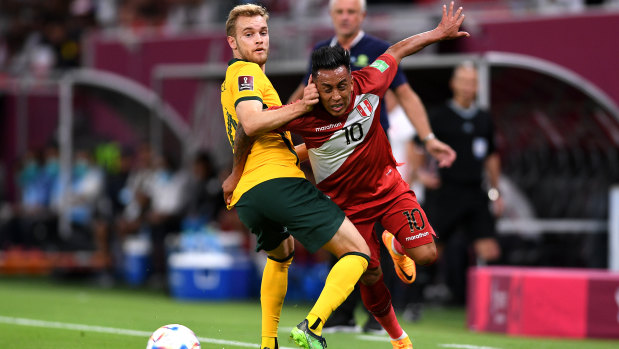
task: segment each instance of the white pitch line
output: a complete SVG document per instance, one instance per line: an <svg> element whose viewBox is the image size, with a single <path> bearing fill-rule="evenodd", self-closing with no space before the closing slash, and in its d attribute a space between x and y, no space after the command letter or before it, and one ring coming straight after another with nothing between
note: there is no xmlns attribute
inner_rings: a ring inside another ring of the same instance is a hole
<svg viewBox="0 0 619 349"><path fill-rule="evenodd" d="M390 338L388 336L384 337L386 336L367 335L357 335L356 338L369 341L389 342L390 340Z"/></svg>
<svg viewBox="0 0 619 349"><path fill-rule="evenodd" d="M499 348L483 346L470 345L466 344L440 344L437 346L447 348L470 349L499 349Z"/></svg>
<svg viewBox="0 0 619 349"><path fill-rule="evenodd" d="M152 332L136 330L116 328L78 324L66 323L14 317L0 316L0 323L23 326L60 329L90 332L104 333L120 335L135 336L147 338L151 336ZM204 337L198 337L198 340L202 343L206 343L227 345L231 345L241 347L255 348L257 344L234 341L222 340ZM280 346L281 349L297 349L293 348Z"/></svg>

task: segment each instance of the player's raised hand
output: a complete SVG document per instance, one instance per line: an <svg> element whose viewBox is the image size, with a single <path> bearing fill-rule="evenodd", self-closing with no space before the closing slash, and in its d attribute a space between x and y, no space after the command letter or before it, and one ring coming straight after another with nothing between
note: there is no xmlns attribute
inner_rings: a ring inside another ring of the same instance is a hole
<svg viewBox="0 0 619 349"><path fill-rule="evenodd" d="M464 8L460 7L454 12L454 2L452 1L449 6L449 10L447 10L447 6L443 4L443 12L441 21L437 27L442 36L442 40L449 40L458 38L463 37L467 37L471 35L467 32L459 30L464 20L465 16L462 12Z"/></svg>
<svg viewBox="0 0 619 349"><path fill-rule="evenodd" d="M313 108L313 106L319 102L319 96L318 91L316 86L312 80L312 76L310 75L307 86L304 88L303 95L302 103L304 103L307 111L311 111Z"/></svg>

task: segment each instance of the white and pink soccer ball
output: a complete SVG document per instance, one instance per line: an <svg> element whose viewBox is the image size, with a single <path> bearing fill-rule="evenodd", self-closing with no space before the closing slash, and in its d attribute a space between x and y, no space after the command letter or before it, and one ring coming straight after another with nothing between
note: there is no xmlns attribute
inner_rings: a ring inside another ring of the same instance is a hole
<svg viewBox="0 0 619 349"><path fill-rule="evenodd" d="M201 349L199 341L191 329L179 324L170 324L161 327L154 331L149 340L146 349Z"/></svg>

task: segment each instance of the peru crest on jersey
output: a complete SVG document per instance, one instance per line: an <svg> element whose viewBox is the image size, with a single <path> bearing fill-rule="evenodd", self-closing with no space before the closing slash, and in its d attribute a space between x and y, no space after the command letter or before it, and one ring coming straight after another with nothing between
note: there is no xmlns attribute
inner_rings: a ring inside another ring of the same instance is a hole
<svg viewBox="0 0 619 349"><path fill-rule="evenodd" d="M366 117L370 116L373 112L373 106L368 99L364 99L358 104L357 104L356 108L360 115Z"/></svg>

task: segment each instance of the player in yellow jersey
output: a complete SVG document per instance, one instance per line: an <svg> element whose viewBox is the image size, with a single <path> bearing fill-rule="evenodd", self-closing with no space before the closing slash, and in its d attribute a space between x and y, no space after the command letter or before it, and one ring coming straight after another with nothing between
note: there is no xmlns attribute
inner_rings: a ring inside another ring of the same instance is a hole
<svg viewBox="0 0 619 349"><path fill-rule="evenodd" d="M276 110L266 111L268 107L282 105L279 96L264 73L269 50L268 13L262 6L248 4L238 6L231 10L226 23L227 39L235 57L230 61L221 90L221 102L229 140L234 152L240 154L249 153L241 174L229 177L224 186L238 183L231 196L226 198L229 208L235 206L242 222L257 236L258 250L265 250L268 257L263 273L261 289L262 327L261 349L278 349L277 332L280 314L287 287L288 268L292 260L294 249L293 236L313 253L321 247L340 258L329 273L321 294L306 318L293 329L290 336L300 346L307 349L326 349L326 341L321 335L323 324L333 311L344 301L367 268L370 250L357 230L336 205L309 182L299 168L299 161L305 159L308 154L297 155L288 133L266 132L282 125L308 111L318 100L318 94L313 83L307 90L302 101Z"/></svg>

